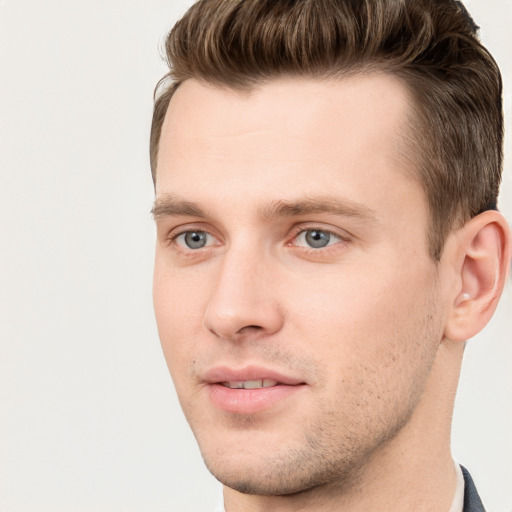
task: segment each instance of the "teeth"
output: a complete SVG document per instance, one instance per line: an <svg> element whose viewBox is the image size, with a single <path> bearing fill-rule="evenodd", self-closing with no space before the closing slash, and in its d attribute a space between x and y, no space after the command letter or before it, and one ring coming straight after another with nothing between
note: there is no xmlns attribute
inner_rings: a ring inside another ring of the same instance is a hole
<svg viewBox="0 0 512 512"><path fill-rule="evenodd" d="M224 386L233 389L254 389L270 387L277 385L277 381L270 379L265 379L261 380L237 381L224 382L220 383Z"/></svg>
<svg viewBox="0 0 512 512"><path fill-rule="evenodd" d="M243 385L244 389L253 389L262 388L263 386L262 380L252 380L248 381L244 381Z"/></svg>
<svg viewBox="0 0 512 512"><path fill-rule="evenodd" d="M244 385L243 381L239 381L237 382L222 382L221 384L226 387L228 387L232 389L243 389Z"/></svg>

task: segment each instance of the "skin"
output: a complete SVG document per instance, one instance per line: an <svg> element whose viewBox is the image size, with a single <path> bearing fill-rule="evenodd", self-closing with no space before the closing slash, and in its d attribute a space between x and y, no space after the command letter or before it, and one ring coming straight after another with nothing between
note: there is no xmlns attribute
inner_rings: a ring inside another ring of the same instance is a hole
<svg viewBox="0 0 512 512"><path fill-rule="evenodd" d="M455 474L449 448L451 415L463 350L463 339L483 326L494 309L490 291L485 297L485 312L477 316L473 299L491 288L490 268L505 268L510 251L508 244L485 269L477 255L508 240L503 221L495 216L480 217L449 237L440 263L434 263L427 252L428 209L424 192L398 157L410 99L398 80L380 73L327 81L302 78L272 80L247 94L187 80L173 96L163 127L157 169L155 212L157 239L154 282L154 303L161 342L183 409L197 439L208 468L224 485L226 511L301 510L448 511L455 489ZM222 410L212 402L204 375L218 365L230 368L263 367L300 380L300 389L262 411L241 414ZM306 236L316 230L331 236L326 247L311 247ZM187 245L186 233L205 232L206 246L193 249ZM499 297L502 275L491 295ZM468 327L468 314L477 319Z"/></svg>

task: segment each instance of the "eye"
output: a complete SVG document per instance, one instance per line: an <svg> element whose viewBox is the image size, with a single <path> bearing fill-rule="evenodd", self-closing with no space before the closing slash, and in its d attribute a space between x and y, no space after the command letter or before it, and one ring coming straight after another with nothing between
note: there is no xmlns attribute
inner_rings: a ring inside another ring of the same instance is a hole
<svg viewBox="0 0 512 512"><path fill-rule="evenodd" d="M188 249L197 250L213 244L214 240L212 236L208 233L204 231L197 231L187 231L180 234L175 237L176 243L182 247Z"/></svg>
<svg viewBox="0 0 512 512"><path fill-rule="evenodd" d="M315 249L320 249L339 242L343 239L341 237L331 232L325 230L317 229L310 229L302 231L298 234L295 240L295 245L300 246L307 247Z"/></svg>

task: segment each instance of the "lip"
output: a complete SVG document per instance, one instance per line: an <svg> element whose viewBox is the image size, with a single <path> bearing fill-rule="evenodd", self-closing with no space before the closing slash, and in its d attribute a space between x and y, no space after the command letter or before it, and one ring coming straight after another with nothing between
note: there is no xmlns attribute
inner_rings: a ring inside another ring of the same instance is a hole
<svg viewBox="0 0 512 512"><path fill-rule="evenodd" d="M241 414L253 414L274 408L280 404L283 404L305 388L306 384L303 380L293 376L284 374L278 371L261 367L252 366L238 369L226 367L216 367L208 370L204 375L203 381L207 386L209 397L214 406L228 413ZM232 389L221 384L224 382L235 382L265 379L273 380L277 382L276 386L253 389Z"/></svg>
<svg viewBox="0 0 512 512"><path fill-rule="evenodd" d="M210 369L204 373L203 380L209 384L217 384L222 382L237 381L261 380L266 379L275 380L280 384L292 386L306 383L302 379L291 376L272 369L254 366L250 366L243 368L232 368L225 366L218 366Z"/></svg>

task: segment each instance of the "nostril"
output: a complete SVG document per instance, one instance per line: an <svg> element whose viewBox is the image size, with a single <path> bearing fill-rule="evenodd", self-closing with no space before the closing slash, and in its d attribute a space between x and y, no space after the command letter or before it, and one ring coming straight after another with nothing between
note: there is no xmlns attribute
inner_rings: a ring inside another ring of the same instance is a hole
<svg viewBox="0 0 512 512"><path fill-rule="evenodd" d="M262 330L263 328L262 326L256 325L247 325L249 326L245 326L238 331L240 333L245 331L258 330Z"/></svg>

